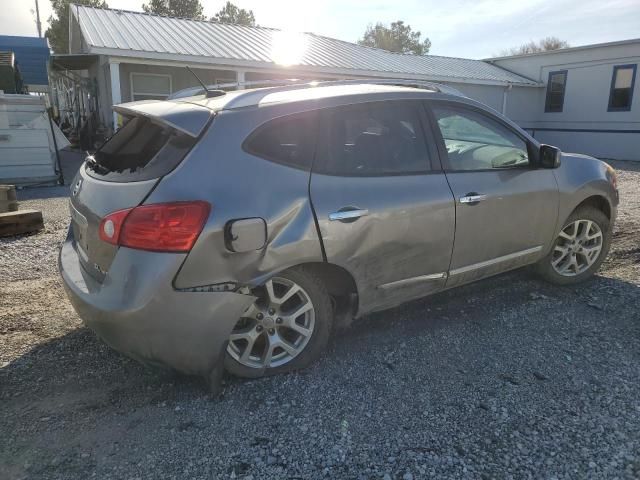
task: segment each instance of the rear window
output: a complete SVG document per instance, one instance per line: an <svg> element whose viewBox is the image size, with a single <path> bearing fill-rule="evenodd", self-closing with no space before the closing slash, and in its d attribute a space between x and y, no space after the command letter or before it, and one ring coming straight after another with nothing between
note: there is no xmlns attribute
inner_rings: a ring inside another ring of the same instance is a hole
<svg viewBox="0 0 640 480"><path fill-rule="evenodd" d="M145 117L132 117L111 137L103 144L93 156L88 158L86 165L87 171L90 175L103 180L117 182L140 181L158 178L170 172L181 162L196 141L193 137L180 132L168 126L156 123Z"/></svg>
<svg viewBox="0 0 640 480"><path fill-rule="evenodd" d="M266 123L253 132L244 143L243 148L249 153L271 161L306 170L310 170L314 152L317 127L317 112L305 112L275 119Z"/></svg>

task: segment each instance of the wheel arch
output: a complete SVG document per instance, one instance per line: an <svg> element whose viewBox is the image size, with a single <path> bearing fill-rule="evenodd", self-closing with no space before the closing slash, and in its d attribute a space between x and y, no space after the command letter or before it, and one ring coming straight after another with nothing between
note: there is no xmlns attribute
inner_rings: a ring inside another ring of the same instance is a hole
<svg viewBox="0 0 640 480"><path fill-rule="evenodd" d="M602 222L602 245L597 257L591 263L587 265L587 269L579 273L574 271L575 276L566 276L561 272L555 271L551 263L554 246L557 241L557 234L551 247L545 256L536 263L534 268L545 280L558 285L570 285L585 280L595 273L606 256L609 249L612 235L611 228L612 223L615 219L615 207L610 204L606 196L594 194L583 199L571 210L561 224L560 229L564 229L570 224L579 220L594 220L598 223ZM573 243L577 241L574 232Z"/></svg>
<svg viewBox="0 0 640 480"><path fill-rule="evenodd" d="M337 322L340 323L342 319L348 321L356 315L359 310L359 301L358 288L355 280L352 274L345 268L336 264L325 262L311 262L301 264L295 267L308 271L319 278L327 289L334 302L334 306Z"/></svg>
<svg viewBox="0 0 640 480"><path fill-rule="evenodd" d="M261 285L270 278L279 275L277 274L290 269L301 269L317 277L324 285L332 299L334 304L336 323L347 322L358 314L360 305L359 302L359 294L357 284L352 274L345 268L336 264L328 262L317 261L315 262L305 262L287 266L255 279L252 283L254 285Z"/></svg>
<svg viewBox="0 0 640 480"><path fill-rule="evenodd" d="M594 194L588 197L583 200L570 212L569 216L574 212L580 208L585 206L589 206L597 209L601 211L606 215L609 220L611 220L612 208L610 204L608 199L603 195Z"/></svg>
<svg viewBox="0 0 640 480"><path fill-rule="evenodd" d="M549 240L549 242L543 250L544 256L548 255L553 247L558 236L564 227L568 219L579 209L585 207L591 207L603 213L610 222L610 226L615 219L617 203L609 191L610 185L606 180L599 182L594 182L583 184L582 186L569 189L564 189L560 186L560 195L558 207L558 214L556 218L556 226L553 235Z"/></svg>
<svg viewBox="0 0 640 480"><path fill-rule="evenodd" d="M557 220L556 229L552 240L545 251L547 255L551 249L557 237L568 219L578 209L586 206L594 208L600 211L611 221L614 212L613 207L605 194L599 193L594 193L588 195L578 201L572 207L572 203L561 204L559 214Z"/></svg>

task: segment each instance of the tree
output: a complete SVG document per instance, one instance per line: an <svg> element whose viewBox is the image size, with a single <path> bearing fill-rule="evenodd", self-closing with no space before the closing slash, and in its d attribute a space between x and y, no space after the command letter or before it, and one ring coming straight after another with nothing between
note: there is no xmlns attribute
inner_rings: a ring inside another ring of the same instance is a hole
<svg viewBox="0 0 640 480"><path fill-rule="evenodd" d="M45 37L49 40L49 44L55 53L69 53L69 7L70 3L92 6L92 7L109 8L105 0L51 0L53 14L48 18L49 26L45 33Z"/></svg>
<svg viewBox="0 0 640 480"><path fill-rule="evenodd" d="M503 50L500 52L499 56L504 56L521 55L561 49L570 47L569 43L556 37L552 36L541 39L537 42L531 41L518 47L513 47L509 49Z"/></svg>
<svg viewBox="0 0 640 480"><path fill-rule="evenodd" d="M393 52L406 53L410 53L418 55L423 55L428 54L431 46L431 41L427 38L421 41L421 32L417 31L413 32L410 26L399 20L391 23L390 28L379 22L374 25L369 25L366 30L362 39L357 42L361 45L379 48Z"/></svg>
<svg viewBox="0 0 640 480"><path fill-rule="evenodd" d="M254 14L252 10L247 10L239 8L229 1L228 0L223 8L211 18L211 21L249 26L255 26L256 24Z"/></svg>
<svg viewBox="0 0 640 480"><path fill-rule="evenodd" d="M204 20L203 7L200 2L200 0L149 0L149 4L143 4L142 7L145 12L166 16L170 16L184 18L188 18L198 20Z"/></svg>

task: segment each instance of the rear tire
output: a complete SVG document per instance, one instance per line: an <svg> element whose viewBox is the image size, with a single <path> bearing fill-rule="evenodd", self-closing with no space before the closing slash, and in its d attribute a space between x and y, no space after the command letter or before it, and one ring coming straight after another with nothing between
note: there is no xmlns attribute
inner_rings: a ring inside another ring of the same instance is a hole
<svg viewBox="0 0 640 480"><path fill-rule="evenodd" d="M333 311L330 297L322 281L308 269L302 267L287 270L278 274L253 292L258 298L237 323L230 337L225 357L224 365L228 372L239 377L254 378L288 372L306 368L318 359L327 345L333 320Z"/></svg>
<svg viewBox="0 0 640 480"><path fill-rule="evenodd" d="M602 211L589 206L584 206L576 209L565 222L549 254L534 266L535 271L545 280L556 285L570 285L580 283L590 278L597 272L609 251L612 234L610 221Z"/></svg>

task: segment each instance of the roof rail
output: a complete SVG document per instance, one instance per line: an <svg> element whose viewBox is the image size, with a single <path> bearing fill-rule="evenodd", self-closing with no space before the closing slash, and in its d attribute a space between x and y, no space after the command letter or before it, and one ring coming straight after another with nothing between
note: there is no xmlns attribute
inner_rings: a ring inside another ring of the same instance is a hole
<svg viewBox="0 0 640 480"><path fill-rule="evenodd" d="M320 81L303 81L298 79L264 80L244 82L238 82L220 83L208 85L207 89L226 89L242 87L258 88L263 87L269 88L269 93L307 88L312 88L330 86L371 84L378 85L401 86L423 89L459 96L466 96L458 90L447 85L427 81L383 78L365 78L361 79L336 80ZM191 96L200 95L206 93L202 87L192 87L172 93L167 99L169 100ZM247 92L248 96L253 92Z"/></svg>
<svg viewBox="0 0 640 480"><path fill-rule="evenodd" d="M346 85L355 84L353 85L364 84L384 85L395 86L402 86L430 90L441 93L447 93L454 92L458 95L462 95L462 93L455 89L446 85L438 83L420 80L397 79L389 78L367 78L363 79L354 79L318 82L318 86Z"/></svg>
<svg viewBox="0 0 640 480"><path fill-rule="evenodd" d="M275 86L294 85L308 85L308 82L306 83L299 79L281 79L279 80L263 80L243 82L232 82L218 83L207 85L207 89L212 90L218 90L231 89L241 87L248 88L255 88ZM200 86L199 86L182 89L173 93L166 98L169 100L204 94L205 90Z"/></svg>

